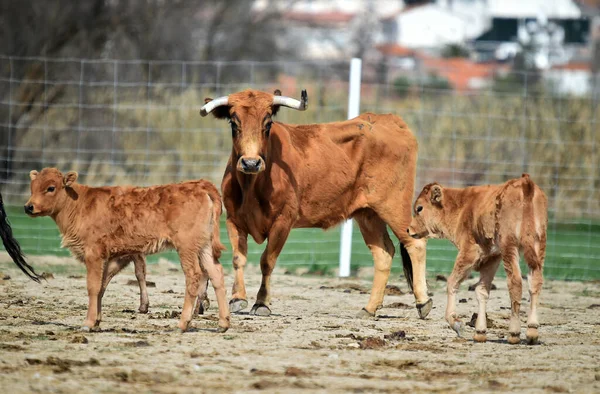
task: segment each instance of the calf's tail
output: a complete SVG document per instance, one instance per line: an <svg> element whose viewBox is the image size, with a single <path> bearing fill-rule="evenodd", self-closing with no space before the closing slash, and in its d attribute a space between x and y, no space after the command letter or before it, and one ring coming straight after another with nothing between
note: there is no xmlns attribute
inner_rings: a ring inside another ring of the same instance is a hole
<svg viewBox="0 0 600 394"><path fill-rule="evenodd" d="M0 195L0 235L5 249L13 261L29 278L39 283L41 278L27 262L26 262L19 244L13 236L12 229L8 220L4 207L1 194Z"/></svg>
<svg viewBox="0 0 600 394"><path fill-rule="evenodd" d="M222 202L221 197L217 189L211 184L207 191L211 200L213 203L213 229L212 246L213 256L216 260L221 257L221 252L227 248L223 245L220 240L220 218L222 211Z"/></svg>

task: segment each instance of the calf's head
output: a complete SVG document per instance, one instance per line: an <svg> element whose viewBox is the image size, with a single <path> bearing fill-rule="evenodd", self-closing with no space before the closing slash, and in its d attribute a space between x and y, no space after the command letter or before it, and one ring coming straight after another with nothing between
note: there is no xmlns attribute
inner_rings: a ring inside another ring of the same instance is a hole
<svg viewBox="0 0 600 394"><path fill-rule="evenodd" d="M268 153L268 143L273 123L272 119L277 113L281 106L303 111L307 108L307 93L303 89L300 101L289 97L281 96L281 92L277 89L273 94L252 90L244 91L215 99L205 98L205 105L201 108L200 113L203 117L211 113L218 119L227 119L231 126L235 164L238 171L248 174L256 174L265 170Z"/></svg>
<svg viewBox="0 0 600 394"><path fill-rule="evenodd" d="M410 236L417 239L422 238L436 238L443 235L444 221L443 196L443 189L438 183L433 183L425 186L416 200L413 206L413 216L410 227L407 230Z"/></svg>
<svg viewBox="0 0 600 394"><path fill-rule="evenodd" d="M30 172L31 184L30 182L31 195L24 207L25 213L32 217L41 216L50 216L57 213L65 203L72 185L76 182L78 176L77 172L71 171L64 175L58 170L54 168L45 168L40 172L34 170Z"/></svg>

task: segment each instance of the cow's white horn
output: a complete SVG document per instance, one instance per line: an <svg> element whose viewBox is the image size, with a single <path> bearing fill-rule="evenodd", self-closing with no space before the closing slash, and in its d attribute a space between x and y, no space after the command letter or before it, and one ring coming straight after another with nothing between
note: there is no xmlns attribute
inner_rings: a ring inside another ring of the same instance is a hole
<svg viewBox="0 0 600 394"><path fill-rule="evenodd" d="M200 110L200 114L203 118L204 117L214 110L216 108L220 106L227 105L228 103L228 96L224 96L215 99L205 104Z"/></svg>

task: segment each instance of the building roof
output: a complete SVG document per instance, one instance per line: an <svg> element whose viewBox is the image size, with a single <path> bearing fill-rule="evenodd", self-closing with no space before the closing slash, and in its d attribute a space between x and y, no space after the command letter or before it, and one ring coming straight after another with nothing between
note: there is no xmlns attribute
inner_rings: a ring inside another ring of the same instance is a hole
<svg viewBox="0 0 600 394"><path fill-rule="evenodd" d="M489 14L491 17L502 18L520 18L537 17L544 14L547 18L568 19L576 19L581 17L581 10L574 1L570 0L488 0Z"/></svg>
<svg viewBox="0 0 600 394"><path fill-rule="evenodd" d="M283 20L313 24L324 25L346 23L350 22L354 18L356 14L347 12L336 11L318 12L289 11L282 14Z"/></svg>

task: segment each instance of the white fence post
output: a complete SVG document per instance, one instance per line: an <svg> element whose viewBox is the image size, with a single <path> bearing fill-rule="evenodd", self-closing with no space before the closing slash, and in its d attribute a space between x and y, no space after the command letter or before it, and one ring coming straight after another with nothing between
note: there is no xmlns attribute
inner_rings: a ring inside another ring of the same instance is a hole
<svg viewBox="0 0 600 394"><path fill-rule="evenodd" d="M358 58L352 58L350 66L349 91L348 110L348 120L359 115L361 79L361 73L362 61ZM350 266L352 242L352 220L350 219L343 223L341 231L339 274L340 277L348 277L350 274Z"/></svg>

